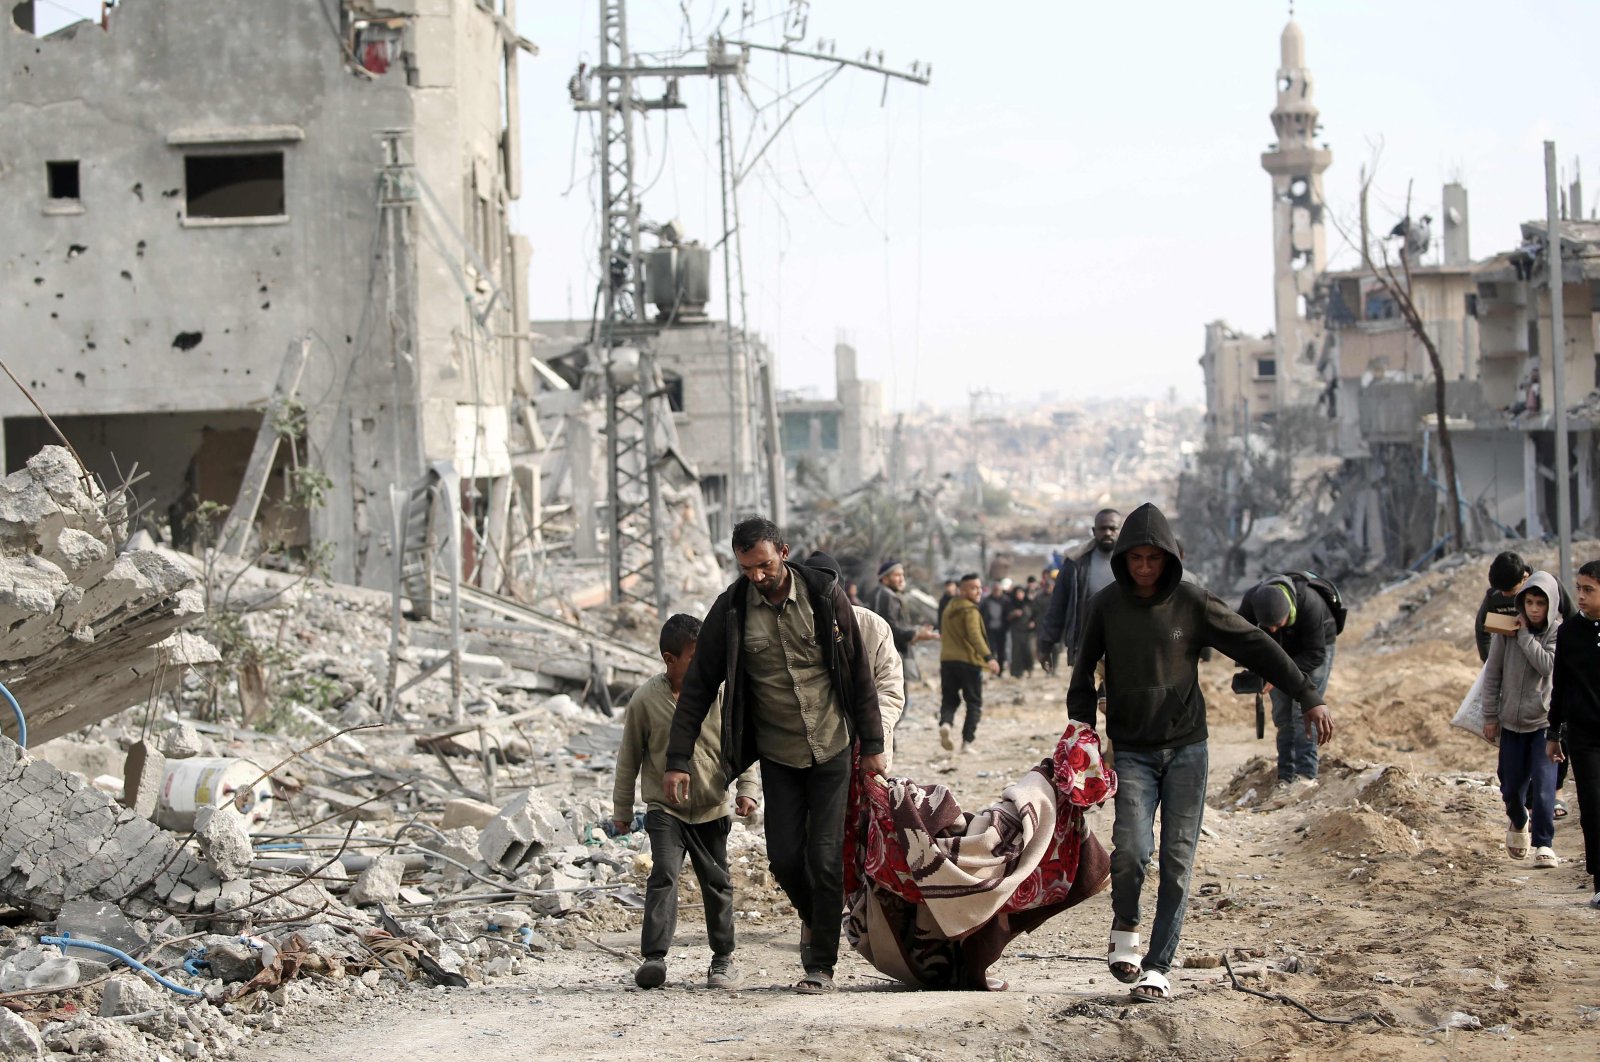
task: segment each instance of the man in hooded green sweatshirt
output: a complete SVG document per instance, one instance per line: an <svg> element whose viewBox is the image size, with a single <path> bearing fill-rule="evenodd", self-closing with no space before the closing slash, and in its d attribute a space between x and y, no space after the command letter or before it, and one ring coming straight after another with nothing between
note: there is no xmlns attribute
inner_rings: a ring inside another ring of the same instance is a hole
<svg viewBox="0 0 1600 1062"><path fill-rule="evenodd" d="M1201 650L1212 647L1264 677L1302 706L1305 727L1322 745L1333 736L1332 716L1316 690L1275 641L1201 586L1184 582L1179 547L1163 513L1148 503L1126 516L1110 561L1116 581L1091 597L1067 698L1070 719L1097 726L1096 664L1105 659L1105 732L1115 747L1117 783L1111 864L1113 920L1108 962L1118 980L1133 984L1134 1001L1166 1000L1171 996L1167 976L1178 946L1204 806L1208 765L1205 703L1197 679ZM1139 958L1140 896L1152 848L1156 808L1162 811L1159 888L1148 954Z"/></svg>

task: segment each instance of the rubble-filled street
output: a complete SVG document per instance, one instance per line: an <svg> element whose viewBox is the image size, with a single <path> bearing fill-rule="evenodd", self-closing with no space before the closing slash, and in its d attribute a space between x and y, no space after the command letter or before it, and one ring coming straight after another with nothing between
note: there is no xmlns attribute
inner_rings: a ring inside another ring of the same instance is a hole
<svg viewBox="0 0 1600 1062"><path fill-rule="evenodd" d="M541 1053L614 1058L764 1058L800 1052L843 1058L1265 1058L1360 1053L1399 1060L1457 1056L1589 1058L1595 1027L1600 925L1588 909L1576 827L1558 830L1564 866L1543 872L1505 858L1489 746L1447 724L1474 671L1469 639L1476 564L1416 577L1373 597L1351 621L1354 641L1329 691L1342 725L1317 787L1291 800L1273 797L1269 747L1253 738L1248 699L1230 695L1221 662L1203 671L1214 726L1209 804L1171 1007L1135 1007L1105 969L1106 897L1097 898L1015 942L995 968L1011 989L994 994L908 992L848 954L839 967L840 994L826 1002L787 991L797 969L795 915L769 874L760 822L736 824L729 843L745 989L731 995L702 987L708 952L690 881L666 989L651 994L632 986L649 849L642 832L613 839L604 833L620 721L541 686L537 673L485 654L472 659L469 728L447 726L448 682L433 675L405 692L398 717L385 725L372 707L388 633L385 598L328 585L251 619L280 634L306 698L273 735L200 721L208 691L191 675L178 696L134 707L25 757L11 751L0 776L9 795L1 838L11 853L25 830L61 832L50 815L72 816L72 858L24 845L0 887L11 910L0 933L0 1019L12 1057L290 1059L391 1049L397 1035L418 1058L519 1058L537 1034ZM1061 678L996 679L978 753L952 756L938 749L930 689L918 683L901 733L896 770L983 803L1050 748L1065 722ZM178 764L222 759L260 765L236 776L241 800L165 833L113 802L126 750L147 739ZM47 943L63 939L118 948L152 972L143 975L98 950ZM427 650L410 649L402 684L428 664ZM1092 828L1109 837L1109 807L1091 815ZM108 863L124 845L137 866Z"/></svg>

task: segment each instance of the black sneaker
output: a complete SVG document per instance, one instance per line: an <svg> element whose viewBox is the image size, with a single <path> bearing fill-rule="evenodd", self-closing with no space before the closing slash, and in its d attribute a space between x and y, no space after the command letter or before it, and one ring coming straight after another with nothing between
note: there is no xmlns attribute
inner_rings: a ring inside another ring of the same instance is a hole
<svg viewBox="0 0 1600 1062"><path fill-rule="evenodd" d="M744 976L730 955L713 957L708 970L707 979L707 987L712 989L733 990L740 988L744 983Z"/></svg>
<svg viewBox="0 0 1600 1062"><path fill-rule="evenodd" d="M659 987L667 980L667 965L664 958L656 958L647 960L637 968L634 977L636 984L639 988L648 989Z"/></svg>

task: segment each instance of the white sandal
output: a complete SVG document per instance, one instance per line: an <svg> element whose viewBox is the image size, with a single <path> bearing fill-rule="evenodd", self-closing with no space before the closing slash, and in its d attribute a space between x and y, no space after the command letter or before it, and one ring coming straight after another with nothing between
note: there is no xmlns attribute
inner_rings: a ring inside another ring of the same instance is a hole
<svg viewBox="0 0 1600 1062"><path fill-rule="evenodd" d="M1540 869L1551 869L1560 866L1560 859L1550 846L1541 846L1534 850L1533 867Z"/></svg>
<svg viewBox="0 0 1600 1062"><path fill-rule="evenodd" d="M1142 957L1139 952L1140 936L1137 931L1119 931L1114 929L1110 931L1108 953L1108 966L1113 976L1122 983L1131 984L1139 979ZM1134 971L1130 976L1116 970L1117 964L1125 964L1132 967Z"/></svg>
<svg viewBox="0 0 1600 1062"><path fill-rule="evenodd" d="M1153 970L1144 970L1131 991L1131 999L1135 1002L1169 1002L1171 997L1170 983L1164 974ZM1141 989L1151 989L1155 992L1142 992Z"/></svg>
<svg viewBox="0 0 1600 1062"><path fill-rule="evenodd" d="M1526 827L1520 831L1508 829L1505 841L1508 854L1513 859L1526 859L1531 842L1530 830Z"/></svg>

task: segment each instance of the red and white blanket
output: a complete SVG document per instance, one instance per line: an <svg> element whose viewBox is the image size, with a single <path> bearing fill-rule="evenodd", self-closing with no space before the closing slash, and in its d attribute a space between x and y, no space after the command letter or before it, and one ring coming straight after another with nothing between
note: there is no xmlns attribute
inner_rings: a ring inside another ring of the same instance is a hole
<svg viewBox="0 0 1600 1062"><path fill-rule="evenodd" d="M919 988L983 989L989 986L986 972L1012 938L1104 889L1109 879L1109 858L1084 821L1086 809L1114 795L1116 776L1101 760L1098 737L1092 729L1073 722L1062 736L1053 755L1004 790L998 802L975 814L962 812L948 788L900 779L862 780L858 771L852 784L845 854L848 913L845 929L851 945L882 972Z"/></svg>

